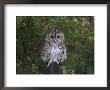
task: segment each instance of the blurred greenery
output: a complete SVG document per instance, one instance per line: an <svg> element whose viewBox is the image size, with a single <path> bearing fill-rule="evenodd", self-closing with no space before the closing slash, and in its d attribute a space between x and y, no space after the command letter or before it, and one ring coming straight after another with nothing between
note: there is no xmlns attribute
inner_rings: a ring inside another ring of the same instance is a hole
<svg viewBox="0 0 110 90"><path fill-rule="evenodd" d="M61 68L63 72L63 74L94 74L94 17L92 16L16 16L16 74L44 74L45 71L47 66L41 59L40 56L40 52L42 47L42 43L44 39L45 34L48 30L48 29L52 27L56 27L62 29L64 33L65 37L65 42L67 49L67 55L68 59L62 64L61 63Z"/></svg>

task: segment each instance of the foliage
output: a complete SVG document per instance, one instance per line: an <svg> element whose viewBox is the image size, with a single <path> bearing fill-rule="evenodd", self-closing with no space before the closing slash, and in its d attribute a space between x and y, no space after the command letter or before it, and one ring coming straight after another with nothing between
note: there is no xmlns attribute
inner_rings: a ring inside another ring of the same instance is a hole
<svg viewBox="0 0 110 90"><path fill-rule="evenodd" d="M17 16L16 19L16 73L19 74L43 74L47 66L41 59L40 57L40 53L42 45L43 40L46 32L47 32L49 28L54 27L56 27L62 29L64 33L65 37L65 42L67 49L67 54L68 58L61 66L62 69L64 74L93 74L94 72L94 17L92 16Z"/></svg>

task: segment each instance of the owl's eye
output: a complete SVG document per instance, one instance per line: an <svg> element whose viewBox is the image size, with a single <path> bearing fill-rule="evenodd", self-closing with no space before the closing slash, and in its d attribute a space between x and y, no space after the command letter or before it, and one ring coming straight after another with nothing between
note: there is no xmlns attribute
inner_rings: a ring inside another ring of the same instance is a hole
<svg viewBox="0 0 110 90"><path fill-rule="evenodd" d="M58 34L57 38L61 37L59 36Z"/></svg>
<svg viewBox="0 0 110 90"><path fill-rule="evenodd" d="M51 36L51 38L54 38L54 36Z"/></svg>

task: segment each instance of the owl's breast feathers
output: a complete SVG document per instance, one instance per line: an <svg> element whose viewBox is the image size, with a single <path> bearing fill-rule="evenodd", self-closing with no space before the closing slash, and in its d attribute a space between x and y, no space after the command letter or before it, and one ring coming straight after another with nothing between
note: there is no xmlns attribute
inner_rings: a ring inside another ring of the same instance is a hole
<svg viewBox="0 0 110 90"><path fill-rule="evenodd" d="M61 50L57 47L59 46L54 46L52 47L51 48L51 52L50 50L51 54L57 54L61 52Z"/></svg>
<svg viewBox="0 0 110 90"><path fill-rule="evenodd" d="M57 44L53 44L49 45L50 44L44 46L49 46L45 48L45 53L44 58L43 56L44 61L48 61L48 67L52 62L56 62L58 65L61 61L62 63L65 59L66 61L66 48L64 44L59 45ZM45 57L45 55L46 55L46 56Z"/></svg>

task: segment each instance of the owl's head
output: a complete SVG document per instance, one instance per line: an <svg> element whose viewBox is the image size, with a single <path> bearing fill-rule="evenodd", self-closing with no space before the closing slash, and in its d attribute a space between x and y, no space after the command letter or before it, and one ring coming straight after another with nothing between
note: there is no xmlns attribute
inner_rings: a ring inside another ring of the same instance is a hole
<svg viewBox="0 0 110 90"><path fill-rule="evenodd" d="M55 28L51 28L53 29L50 29L46 36L45 40L51 43L63 43L64 39L64 33L60 30Z"/></svg>

